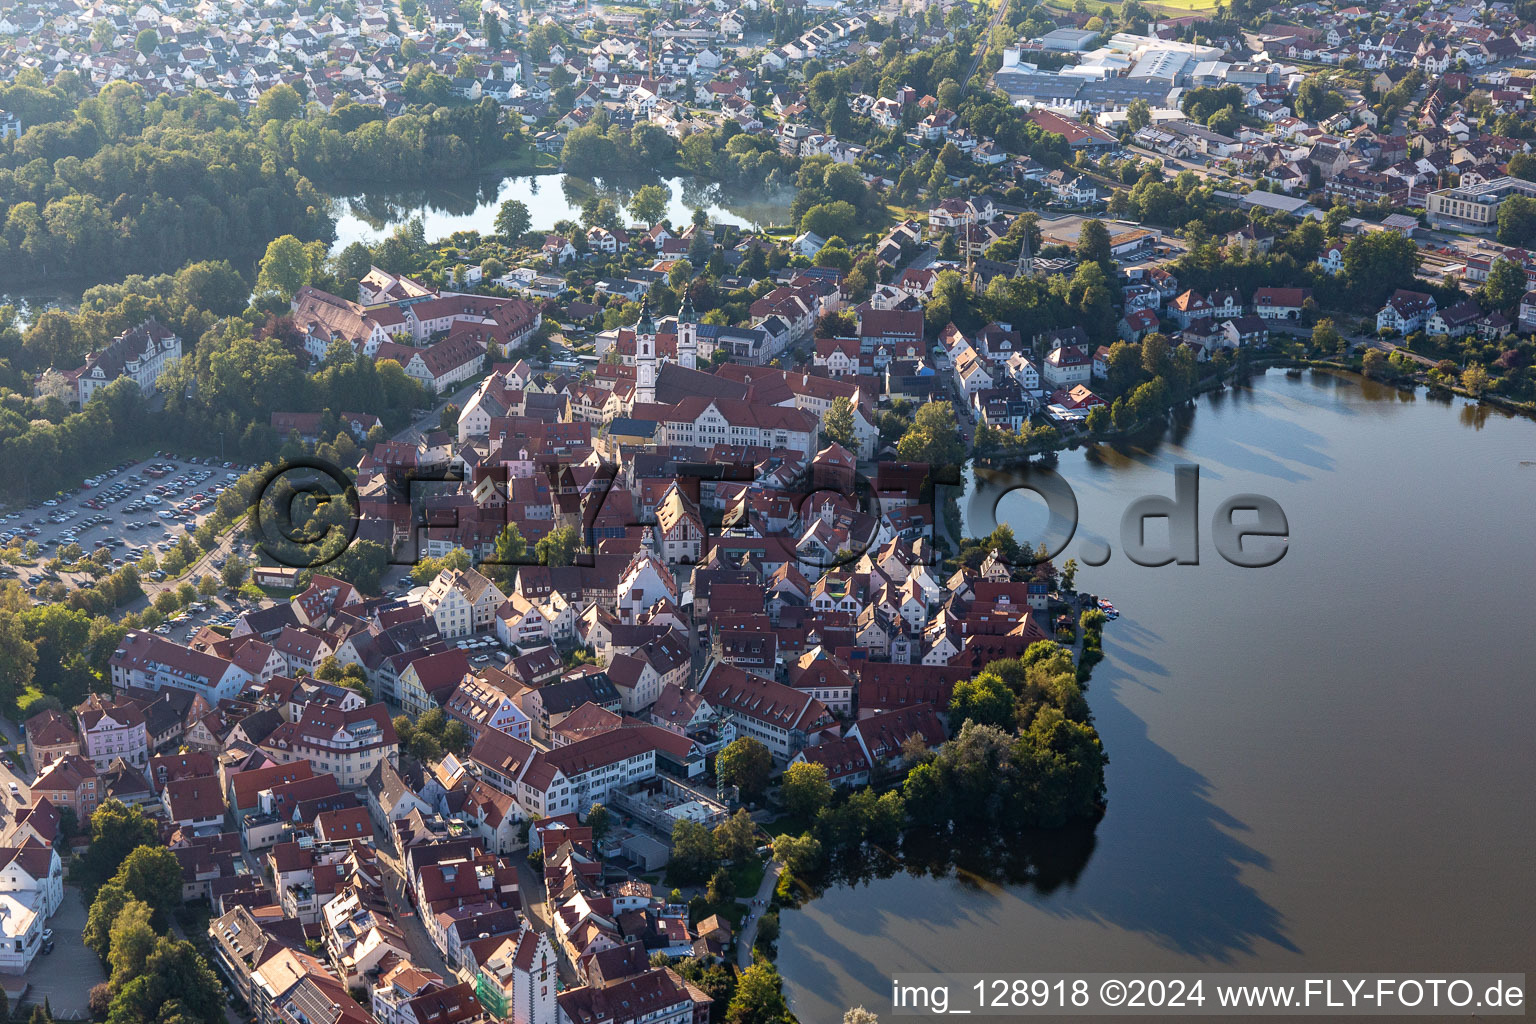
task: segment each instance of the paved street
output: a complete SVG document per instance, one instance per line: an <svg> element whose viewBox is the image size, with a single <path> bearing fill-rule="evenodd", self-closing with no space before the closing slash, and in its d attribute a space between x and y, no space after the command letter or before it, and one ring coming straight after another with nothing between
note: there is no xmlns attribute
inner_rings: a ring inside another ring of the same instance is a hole
<svg viewBox="0 0 1536 1024"><path fill-rule="evenodd" d="M403 863L395 853L392 837L386 831L375 826L374 839L381 865L384 888L393 913L406 938L416 964L439 974L446 980L452 981L454 975L443 960L412 906L405 889Z"/></svg>
<svg viewBox="0 0 1536 1024"><path fill-rule="evenodd" d="M39 1005L46 999L56 1019L84 1019L88 1017L88 998L91 987L107 980L96 954L83 945L80 938L88 915L79 890L66 885L60 910L46 925L53 930L56 947L53 953L36 956L26 976L30 986L25 1002Z"/></svg>
<svg viewBox="0 0 1536 1024"><path fill-rule="evenodd" d="M781 863L775 859L770 861L755 897L760 905L749 908L748 916L744 920L741 932L737 939L737 956L738 966L744 969L752 964L752 950L761 916L771 902L782 867ZM754 897L750 897L745 900L738 898L737 902L750 903Z"/></svg>

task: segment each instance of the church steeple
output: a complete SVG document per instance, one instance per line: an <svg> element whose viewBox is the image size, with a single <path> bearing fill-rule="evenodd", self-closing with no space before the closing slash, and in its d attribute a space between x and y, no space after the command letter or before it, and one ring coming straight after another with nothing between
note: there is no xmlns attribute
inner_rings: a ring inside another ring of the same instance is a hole
<svg viewBox="0 0 1536 1024"><path fill-rule="evenodd" d="M636 383L634 394L634 404L655 404L656 360L656 327L651 315L648 298L642 301L640 315L634 327Z"/></svg>
<svg viewBox="0 0 1536 1024"><path fill-rule="evenodd" d="M678 365L689 370L697 368L698 334L698 326L697 319L690 295L685 291L684 298L677 317L677 345L676 349Z"/></svg>

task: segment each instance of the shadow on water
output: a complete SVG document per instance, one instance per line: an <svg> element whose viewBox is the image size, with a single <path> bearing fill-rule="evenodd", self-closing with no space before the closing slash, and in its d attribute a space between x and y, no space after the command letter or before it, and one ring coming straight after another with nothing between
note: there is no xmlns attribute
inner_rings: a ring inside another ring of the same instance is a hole
<svg viewBox="0 0 1536 1024"><path fill-rule="evenodd" d="M1069 901L1044 904L1042 909L1065 916L1082 916L1145 934L1162 947L1221 964L1254 952L1262 942L1293 952L1299 952L1285 934L1282 915L1239 877L1248 868L1270 869L1268 857L1239 838L1248 827L1213 802L1209 780L1151 740L1145 723L1119 699L1120 691L1143 688L1139 676L1151 670L1167 676L1162 666L1146 656L1128 657L1116 631L1106 635L1107 658L1095 670L1089 696L1111 761L1107 780L1110 808L1100 828L1115 835L1115 842L1104 844L1092 867L1091 878Z"/></svg>
<svg viewBox="0 0 1536 1024"><path fill-rule="evenodd" d="M794 950L785 967L792 997L876 1006L893 965L873 963L869 955L900 956L903 970L990 970L1020 962L1047 964L1064 951L1051 948L1045 929L1033 936L1021 903L1063 921L1085 921L1142 935L1160 947L1207 963L1228 964L1270 945L1293 953L1300 952L1287 936L1282 915L1241 878L1244 870L1270 870L1269 858L1241 839L1248 827L1213 802L1209 780L1152 741L1146 725L1119 697L1146 673L1168 674L1149 657L1128 658L1116 631L1109 657L1095 672L1090 695L1110 758L1109 807L1103 821L1002 837L962 830L951 834L915 829L904 838L899 855L879 849L841 858L813 883L830 904L820 911L813 902L804 913L787 912L782 948L792 941ZM1007 937L1006 946L959 949L934 937L959 933ZM1156 635L1122 619L1140 643ZM849 941L847 935L877 937L884 947ZM1109 961L1097 969L1131 968ZM840 974L855 981L848 990Z"/></svg>

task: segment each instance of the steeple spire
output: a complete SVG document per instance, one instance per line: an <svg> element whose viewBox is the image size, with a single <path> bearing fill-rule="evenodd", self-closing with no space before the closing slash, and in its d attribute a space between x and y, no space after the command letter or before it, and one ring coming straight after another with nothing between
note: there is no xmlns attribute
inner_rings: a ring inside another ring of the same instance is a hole
<svg viewBox="0 0 1536 1024"><path fill-rule="evenodd" d="M684 297L678 315L678 323L692 323L696 321L695 311L691 299L691 295L685 288Z"/></svg>

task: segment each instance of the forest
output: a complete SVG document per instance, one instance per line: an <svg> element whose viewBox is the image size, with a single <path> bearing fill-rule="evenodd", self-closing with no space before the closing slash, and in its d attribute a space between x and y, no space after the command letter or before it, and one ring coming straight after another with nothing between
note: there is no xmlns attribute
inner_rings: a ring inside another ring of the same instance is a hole
<svg viewBox="0 0 1536 1024"><path fill-rule="evenodd" d="M168 272L192 260L227 259L247 270L272 238L289 233L303 239L330 239L333 228L327 187L356 187L357 181L416 183L470 173L522 143L504 136L496 103L488 99L471 106L419 106L390 120L377 108L343 103L327 114L306 106L292 86L279 86L266 92L247 116L233 102L205 93L148 101L140 87L118 82L73 103L63 85L34 82L10 87L39 118L19 139L0 142L0 278L17 283L51 280L92 283L135 273Z"/></svg>

